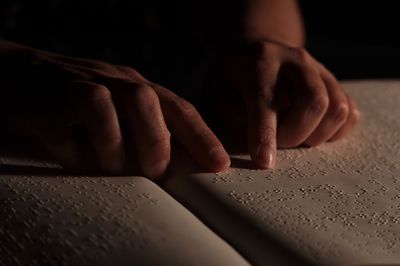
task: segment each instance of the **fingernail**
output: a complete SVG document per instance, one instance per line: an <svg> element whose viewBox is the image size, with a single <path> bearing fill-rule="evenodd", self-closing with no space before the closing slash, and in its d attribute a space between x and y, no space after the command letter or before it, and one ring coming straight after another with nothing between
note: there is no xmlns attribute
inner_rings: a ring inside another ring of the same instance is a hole
<svg viewBox="0 0 400 266"><path fill-rule="evenodd" d="M271 145L261 144L257 150L256 156L256 160L260 167L268 169L272 169L275 167L276 161L276 149L270 146Z"/></svg>
<svg viewBox="0 0 400 266"><path fill-rule="evenodd" d="M357 120L359 120L361 116L361 114L359 110L355 110L354 113L355 116Z"/></svg>
<svg viewBox="0 0 400 266"><path fill-rule="evenodd" d="M213 167L213 170L220 171L229 168L230 164L230 160L228 155L225 150L220 146L218 146L213 148L209 151L209 155L215 167Z"/></svg>
<svg viewBox="0 0 400 266"><path fill-rule="evenodd" d="M156 179L160 177L166 172L169 162L169 160L163 160L153 165L151 165L149 171L147 171L148 178L149 177L153 179Z"/></svg>

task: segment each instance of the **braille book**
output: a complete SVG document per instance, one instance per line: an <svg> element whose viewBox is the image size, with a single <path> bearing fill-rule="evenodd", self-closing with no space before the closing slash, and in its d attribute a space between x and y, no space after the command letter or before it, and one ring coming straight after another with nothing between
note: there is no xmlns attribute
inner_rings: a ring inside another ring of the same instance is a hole
<svg viewBox="0 0 400 266"><path fill-rule="evenodd" d="M232 166L228 171L219 173L194 172L190 162L182 160L161 186L143 177L88 177L41 174L37 171L29 175L14 174L9 171L0 175L0 265L295 265L360 265L400 263L400 81L349 81L341 84L357 100L361 111L361 122L350 136L338 142L327 143L315 148L302 148L278 151L278 164L275 170L253 170L248 155L232 155ZM0 165L19 164L34 165L43 163L4 157Z"/></svg>

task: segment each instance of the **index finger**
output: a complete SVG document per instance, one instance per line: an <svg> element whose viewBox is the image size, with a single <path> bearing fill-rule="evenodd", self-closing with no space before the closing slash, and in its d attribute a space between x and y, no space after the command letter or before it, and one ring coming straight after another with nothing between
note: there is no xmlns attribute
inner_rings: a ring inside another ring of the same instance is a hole
<svg viewBox="0 0 400 266"><path fill-rule="evenodd" d="M231 163L228 155L220 141L204 121L193 105L164 88L158 85L152 85L157 89L166 122L173 135L186 147L191 155L203 166L213 171L222 171L227 169Z"/></svg>
<svg viewBox="0 0 400 266"><path fill-rule="evenodd" d="M247 120L247 131L249 151L250 154L257 167L265 169L266 168L271 169L275 167L276 161L276 155L277 145L276 141L277 121L277 111L276 111L273 103L274 99L274 91L279 71L279 64L271 60L272 61L260 61L257 67L255 83L251 84L255 88L247 88L248 90L244 92Z"/></svg>
<svg viewBox="0 0 400 266"><path fill-rule="evenodd" d="M271 169L275 167L276 161L276 154L277 146L276 141L277 119L276 111L267 102L262 99L256 99L250 100L250 99L246 101L247 115L247 131L249 151L250 154L257 167L265 169L266 168Z"/></svg>

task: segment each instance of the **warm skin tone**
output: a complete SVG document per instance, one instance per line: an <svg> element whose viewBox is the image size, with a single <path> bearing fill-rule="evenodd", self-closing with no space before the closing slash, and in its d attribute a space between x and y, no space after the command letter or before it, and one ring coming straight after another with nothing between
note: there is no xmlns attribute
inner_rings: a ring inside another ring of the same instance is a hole
<svg viewBox="0 0 400 266"><path fill-rule="evenodd" d="M359 120L359 112L353 99L343 91L335 76L303 48L305 39L301 16L296 0L258 0L254 1L238 0L234 3L249 3L241 14L241 27L237 36L227 36L241 44L225 52L222 39L213 35L210 39L216 43L214 73L213 77L218 90L214 90L213 99L220 104L218 115L226 130L239 136L247 135L249 153L258 168L273 168L276 162L276 148L292 148L300 145L315 146L327 141L335 141L347 135ZM239 131L247 129L244 133Z"/></svg>
<svg viewBox="0 0 400 266"><path fill-rule="evenodd" d="M85 169L88 158L105 173L118 174L130 170L154 179L164 175L170 161L171 135L183 144L197 162L211 171L221 171L227 169L230 163L229 156L219 140L202 119L194 106L167 89L146 79L132 68L95 61L68 57L37 50L7 42L0 41L0 52L2 75L0 82L10 89L0 114L5 126L15 132L36 137L48 151L52 157L66 167L74 169ZM239 22L240 34L232 38L237 44L230 43L228 49L221 50L220 39L217 45L210 39L208 45L216 63L214 77L220 88L212 99L222 103L220 116L233 133L245 128L248 141L248 150L258 168L274 168L277 147L289 148L304 144L312 146L341 138L351 131L359 116L355 102L341 88L334 76L322 65L303 49L304 37L300 14L296 2L292 0L259 0L251 2ZM73 132L73 124L86 129L90 141L82 143ZM34 104L28 101L33 88L37 89ZM229 124L230 119L236 112L241 119Z"/></svg>
<svg viewBox="0 0 400 266"><path fill-rule="evenodd" d="M96 61L67 57L36 50L6 42L0 42L0 55L3 59L0 68L4 75L0 79L4 87L11 88L1 102L0 118L5 129L12 129L14 134L36 137L43 145L54 159L66 167L77 170L92 170L100 168L104 173L115 174L130 172L141 174L154 179L163 175L169 165L171 146L170 139L171 133L183 144L200 164L212 171L220 171L229 167L229 158L221 143L205 123L193 105L160 85L148 81L135 70L129 67L113 65ZM81 125L88 133L88 141L81 142L72 131L74 125ZM33 89L35 98L29 98ZM6 59L11 57L11 62Z"/></svg>

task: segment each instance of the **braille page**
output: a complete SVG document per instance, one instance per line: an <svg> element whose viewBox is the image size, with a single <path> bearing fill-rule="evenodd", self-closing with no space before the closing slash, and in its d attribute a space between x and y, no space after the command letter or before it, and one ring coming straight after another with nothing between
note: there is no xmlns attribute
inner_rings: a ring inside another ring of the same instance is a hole
<svg viewBox="0 0 400 266"><path fill-rule="evenodd" d="M248 156L232 156L232 169L218 174L202 173L187 175L178 175L167 183L167 190L190 209L238 250L252 263L263 266L268 261L274 260L279 265L296 265L289 260L320 265L359 265L371 263L400 263L400 81L363 81L342 83L344 87L358 102L362 115L361 122L350 136L338 142L324 144L315 148L307 148L278 151L278 164L276 170L252 170Z"/></svg>
<svg viewBox="0 0 400 266"><path fill-rule="evenodd" d="M232 248L210 230L188 211L156 185L147 179L140 177L52 177L5 175L0 175L0 265L127 265L249 265L246 261ZM3 163L17 162L15 160L3 159ZM24 164L33 165L29 162Z"/></svg>

